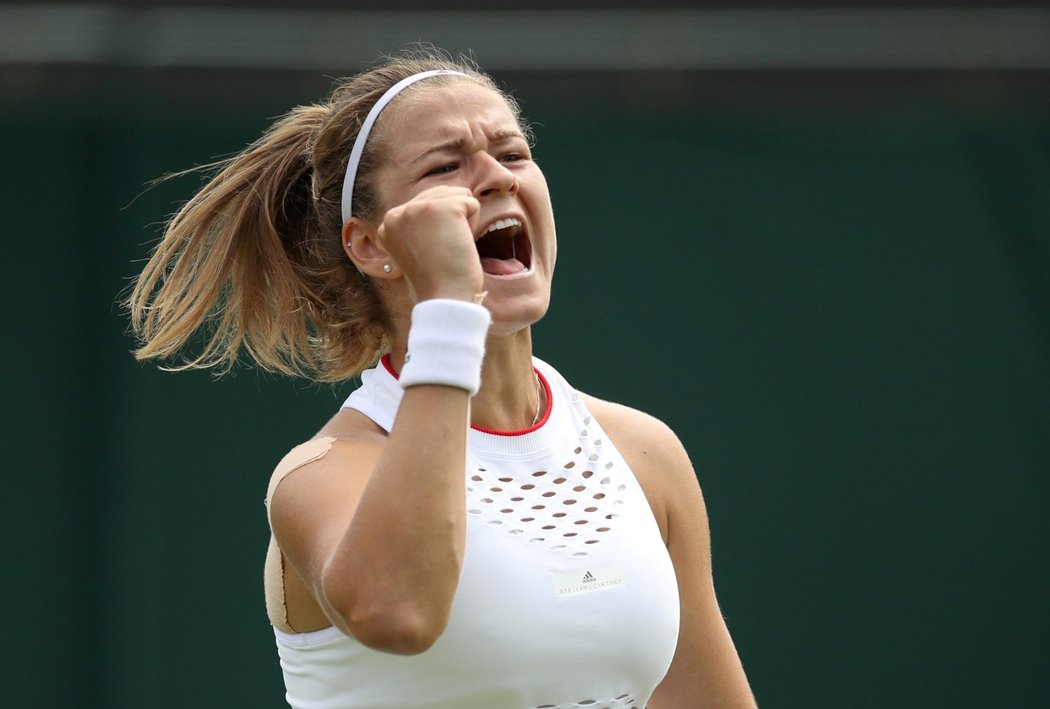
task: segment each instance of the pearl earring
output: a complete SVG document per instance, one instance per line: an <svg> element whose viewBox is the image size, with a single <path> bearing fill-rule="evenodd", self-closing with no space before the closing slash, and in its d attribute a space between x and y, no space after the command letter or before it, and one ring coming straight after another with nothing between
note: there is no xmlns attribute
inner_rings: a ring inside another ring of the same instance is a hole
<svg viewBox="0 0 1050 709"><path fill-rule="evenodd" d="M389 263L385 263L382 268L382 269L385 273L389 273L392 271L392 267Z"/></svg>

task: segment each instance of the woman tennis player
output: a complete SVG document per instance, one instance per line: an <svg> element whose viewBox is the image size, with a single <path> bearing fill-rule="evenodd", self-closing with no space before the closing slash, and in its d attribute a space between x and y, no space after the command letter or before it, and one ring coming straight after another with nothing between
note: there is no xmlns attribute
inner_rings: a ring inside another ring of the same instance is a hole
<svg viewBox="0 0 1050 709"><path fill-rule="evenodd" d="M548 310L557 249L555 221L544 175L532 157L529 131L514 100L474 66L433 50L403 53L339 84L323 104L295 107L242 153L227 161L173 218L129 299L134 324L142 340L139 358L172 357L202 330L206 344L184 366L228 368L244 352L262 368L326 382L360 377L361 384L314 438L291 449L277 467L266 494L272 537L265 573L268 608L291 707L307 709L550 709L755 707L745 674L715 600L705 505L687 454L671 429L647 414L579 392L551 365L533 356L530 329ZM588 277L583 263L573 277Z"/></svg>

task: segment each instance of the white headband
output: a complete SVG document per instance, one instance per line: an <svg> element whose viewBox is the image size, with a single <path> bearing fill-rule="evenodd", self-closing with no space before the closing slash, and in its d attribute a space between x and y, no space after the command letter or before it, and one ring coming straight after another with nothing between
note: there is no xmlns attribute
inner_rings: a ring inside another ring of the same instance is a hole
<svg viewBox="0 0 1050 709"><path fill-rule="evenodd" d="M350 219L352 213L353 191L362 154L370 132L383 109L402 91L409 86L423 79L440 75L456 75L472 78L467 74L452 70L431 70L415 74L400 81L386 91L371 109L367 115L356 138L350 154L343 183L341 203L343 224Z"/></svg>

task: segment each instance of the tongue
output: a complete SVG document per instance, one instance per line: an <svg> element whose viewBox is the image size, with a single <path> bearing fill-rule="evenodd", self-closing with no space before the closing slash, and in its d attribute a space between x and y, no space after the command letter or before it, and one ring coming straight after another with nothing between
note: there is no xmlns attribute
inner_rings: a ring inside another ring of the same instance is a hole
<svg viewBox="0 0 1050 709"><path fill-rule="evenodd" d="M480 259L483 272L490 275L509 275L522 272L526 270L524 264L516 258L500 259L489 257L483 257Z"/></svg>

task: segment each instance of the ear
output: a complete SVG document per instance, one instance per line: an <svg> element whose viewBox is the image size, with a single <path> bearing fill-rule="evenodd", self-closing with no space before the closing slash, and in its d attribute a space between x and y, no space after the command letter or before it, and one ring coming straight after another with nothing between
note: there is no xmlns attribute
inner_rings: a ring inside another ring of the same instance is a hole
<svg viewBox="0 0 1050 709"><path fill-rule="evenodd" d="M347 256L362 273L374 279L388 280L400 277L400 270L388 252L383 248L376 235L376 230L370 225L356 217L353 217L343 224L342 235L342 247Z"/></svg>

